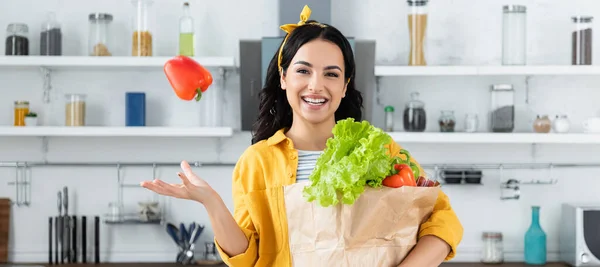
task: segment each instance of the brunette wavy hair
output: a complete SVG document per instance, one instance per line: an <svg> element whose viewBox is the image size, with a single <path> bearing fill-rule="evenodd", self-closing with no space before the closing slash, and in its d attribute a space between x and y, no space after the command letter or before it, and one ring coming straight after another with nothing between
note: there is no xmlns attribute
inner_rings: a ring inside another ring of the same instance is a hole
<svg viewBox="0 0 600 267"><path fill-rule="evenodd" d="M302 45L316 39L321 39L332 42L340 48L344 58L345 72L344 76L346 80L350 79L346 90L346 94L335 113L335 121L348 118L353 118L357 121L362 121L362 111L363 99L361 93L356 89L354 80L355 74L355 64L353 52L350 44L346 37L336 28L329 25L325 27L309 23L314 21L308 21L307 23L295 29L288 38L283 48L281 66L285 75L292 59ZM253 126L252 144L268 139L280 129L291 127L293 118L291 107L287 100L285 91L281 89L278 62L278 50L271 60L267 70L265 84L259 95L260 99L259 111L257 119Z"/></svg>

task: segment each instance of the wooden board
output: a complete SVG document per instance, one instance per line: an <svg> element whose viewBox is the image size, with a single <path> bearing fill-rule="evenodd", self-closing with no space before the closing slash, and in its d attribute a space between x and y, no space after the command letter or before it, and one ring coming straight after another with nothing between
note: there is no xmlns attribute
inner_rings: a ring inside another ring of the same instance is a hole
<svg viewBox="0 0 600 267"><path fill-rule="evenodd" d="M9 232L10 212L11 208L10 199L2 198L0 201L0 263L8 263L8 254L9 236Z"/></svg>

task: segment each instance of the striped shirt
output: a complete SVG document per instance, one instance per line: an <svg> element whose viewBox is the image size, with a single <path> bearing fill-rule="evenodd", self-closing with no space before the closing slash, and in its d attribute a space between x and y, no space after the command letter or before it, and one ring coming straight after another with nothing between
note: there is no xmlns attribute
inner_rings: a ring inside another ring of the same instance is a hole
<svg viewBox="0 0 600 267"><path fill-rule="evenodd" d="M312 151L298 150L298 165L296 177L296 181L307 181L310 175L314 169L318 158L324 151Z"/></svg>

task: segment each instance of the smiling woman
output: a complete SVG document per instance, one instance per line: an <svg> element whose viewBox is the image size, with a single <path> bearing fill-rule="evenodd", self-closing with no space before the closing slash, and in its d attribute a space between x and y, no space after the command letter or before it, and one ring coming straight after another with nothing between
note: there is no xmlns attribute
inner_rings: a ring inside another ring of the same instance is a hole
<svg viewBox="0 0 600 267"><path fill-rule="evenodd" d="M233 171L232 188L234 211L232 216L218 193L205 181L193 173L186 162L181 163L184 173L178 173L184 184L168 184L159 180L144 182L142 186L164 195L193 200L203 204L209 216L215 237L216 248L228 266L291 266L292 262L283 187L294 184L299 180L306 180L314 170L316 160L325 148L337 121L351 118L358 122L362 120L362 97L354 84L355 64L350 44L341 32L332 26L308 20L311 9L304 7L299 24L288 24L281 27L287 34L278 52L273 57L268 67L265 85L260 94L259 116L254 126L252 145L246 149L239 159ZM443 261L454 257L457 245L462 239L463 229L450 204L448 197L441 190L428 220L419 226L418 243L399 266L438 266ZM392 156L400 155L402 149L394 141L386 146Z"/></svg>

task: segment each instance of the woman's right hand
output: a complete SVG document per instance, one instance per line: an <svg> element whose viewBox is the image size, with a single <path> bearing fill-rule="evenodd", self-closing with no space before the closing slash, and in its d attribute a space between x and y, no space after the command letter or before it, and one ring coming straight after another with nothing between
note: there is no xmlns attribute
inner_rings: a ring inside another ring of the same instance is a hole
<svg viewBox="0 0 600 267"><path fill-rule="evenodd" d="M181 161L181 168L184 173L178 172L177 174L182 181L182 184L170 184L156 178L152 181L145 181L141 182L141 186L159 194L172 197L197 201L204 204L206 200L214 198L215 194L217 194L209 184L193 173L190 166L186 161Z"/></svg>

